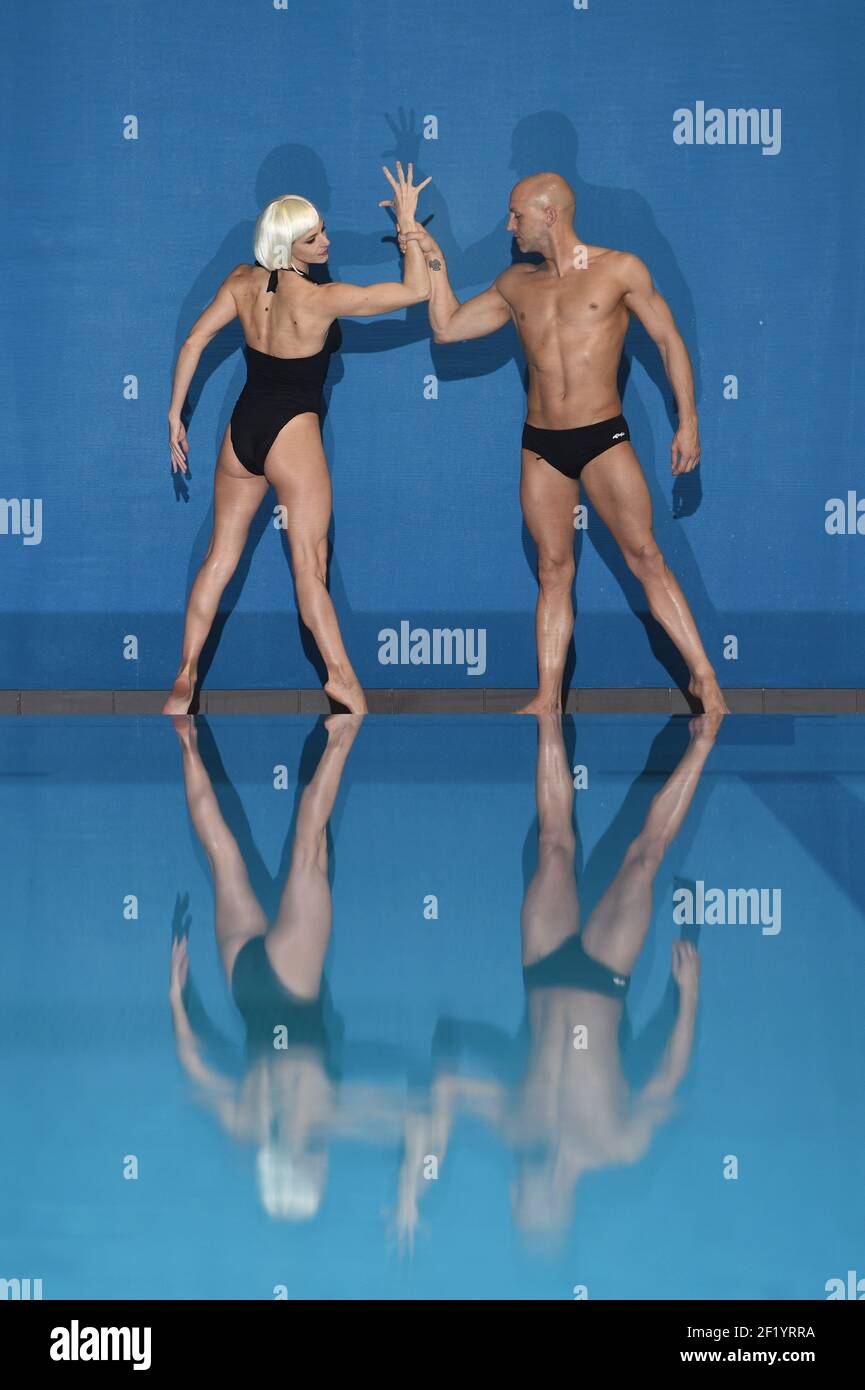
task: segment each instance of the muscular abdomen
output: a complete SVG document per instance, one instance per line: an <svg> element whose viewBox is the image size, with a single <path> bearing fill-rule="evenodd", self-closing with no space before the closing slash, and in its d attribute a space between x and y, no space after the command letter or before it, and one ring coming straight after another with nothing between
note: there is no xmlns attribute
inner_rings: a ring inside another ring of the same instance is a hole
<svg viewBox="0 0 865 1390"><path fill-rule="evenodd" d="M586 308L570 322L552 325L532 343L530 333L523 338L529 369L529 383L527 420L539 428L574 428L609 418L622 410L617 383L618 368L629 315L621 303L601 320L588 317L593 311Z"/></svg>

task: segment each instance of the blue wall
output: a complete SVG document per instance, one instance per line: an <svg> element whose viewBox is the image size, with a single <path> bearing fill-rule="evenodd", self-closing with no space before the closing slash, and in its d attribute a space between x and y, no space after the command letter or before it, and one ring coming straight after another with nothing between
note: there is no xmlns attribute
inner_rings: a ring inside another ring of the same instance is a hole
<svg viewBox="0 0 865 1390"><path fill-rule="evenodd" d="M515 178L552 167L575 185L579 236L643 256L674 313L694 362L704 448L700 470L674 481L668 458L675 417L658 352L635 320L627 338L623 404L654 501L657 539L691 602L710 655L726 685L860 684L865 620L865 513L857 533L855 507L865 493L858 422L863 345L861 61L865 14L858 0L728 0L724 3L540 0L529 7L486 0L440 0L432 9L395 0L345 0L276 9L271 0L137 0L5 9L2 22L6 213L1 230L9 350L0 385L5 440L0 497L0 683L5 686L165 687L176 667L185 595L209 539L213 461L245 373L236 323L210 344L193 385L189 487L176 491L170 472L165 416L176 349L231 267L250 261L253 220L266 201L291 190L309 196L327 216L333 277L361 282L399 276L380 164L400 158L434 179L421 197L461 298L483 289L512 258L505 208ZM368 685L530 685L533 681L533 550L521 522L517 495L525 365L511 327L469 344L432 345L424 305L375 321L344 320L344 349L332 363L324 435L336 493L331 589L359 677ZM210 686L312 686L319 680L301 641L285 547L270 518L271 496L226 607L232 609L208 677ZM575 683L592 686L669 684L669 649L640 623L644 597L594 514L580 543ZM485 629L486 667L380 664L378 632L406 620L412 627ZM698 107L765 109L775 145L676 143L674 112ZM852 492L853 534L827 532L827 504ZM41 505L41 532L15 535L17 508ZM738 659L723 658L726 637L738 638ZM127 117L137 117L138 139L123 138Z"/></svg>

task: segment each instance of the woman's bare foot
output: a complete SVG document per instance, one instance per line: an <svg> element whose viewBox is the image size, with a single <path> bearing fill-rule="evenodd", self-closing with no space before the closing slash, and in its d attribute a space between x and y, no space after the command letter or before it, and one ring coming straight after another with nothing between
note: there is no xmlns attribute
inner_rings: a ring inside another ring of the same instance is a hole
<svg viewBox="0 0 865 1390"><path fill-rule="evenodd" d="M691 695L702 703L704 713L708 715L725 714L730 712L713 670L710 667L707 671L693 674L689 682L688 688Z"/></svg>
<svg viewBox="0 0 865 1390"><path fill-rule="evenodd" d="M165 715L184 715L188 713L195 687L195 677L188 672L180 672L175 679L171 692L161 712Z"/></svg>
<svg viewBox="0 0 865 1390"><path fill-rule="evenodd" d="M334 701L342 705L352 714L362 715L369 712L363 690L356 678L350 681L335 676L328 679L324 686L325 693Z"/></svg>
<svg viewBox="0 0 865 1390"><path fill-rule="evenodd" d="M174 729L183 746L187 749L191 749L195 747L197 740L197 732L193 717L188 715L172 716L172 721Z"/></svg>
<svg viewBox="0 0 865 1390"><path fill-rule="evenodd" d="M527 705L513 712L518 714L541 715L562 715L562 710L561 700L555 700L551 698L543 698L537 694Z"/></svg>

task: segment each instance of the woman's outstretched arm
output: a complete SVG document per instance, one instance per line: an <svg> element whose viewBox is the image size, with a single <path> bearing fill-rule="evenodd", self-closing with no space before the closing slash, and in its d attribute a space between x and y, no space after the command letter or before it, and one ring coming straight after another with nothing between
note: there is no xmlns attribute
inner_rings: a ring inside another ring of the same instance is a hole
<svg viewBox="0 0 865 1390"><path fill-rule="evenodd" d="M322 286L323 293L322 302L330 317L361 317L387 313L429 300L430 294L429 277L425 260L416 242L411 242L405 256L403 282L377 282L366 287L338 281Z"/></svg>
<svg viewBox="0 0 865 1390"><path fill-rule="evenodd" d="M405 248L402 282L380 282L367 286L336 282L323 286L324 295L322 300L331 316L360 317L388 312L428 300L430 296L430 280L425 256L416 241L409 241ZM398 235L414 229L418 193L430 181L429 177L416 187L413 183L413 165L409 162L407 178L398 160L396 180L384 165L383 170L394 191L394 199L382 200L379 205L394 208Z"/></svg>
<svg viewBox="0 0 865 1390"><path fill-rule="evenodd" d="M190 1023L183 998L183 991L189 971L188 944L186 937L176 937L172 943L169 995L177 1056L186 1074L203 1089L207 1097L218 1105L222 1102L235 1096L235 1085L231 1080L204 1063L198 1039Z"/></svg>
<svg viewBox="0 0 865 1390"><path fill-rule="evenodd" d="M224 280L213 299L192 326L179 352L175 366L172 390L168 413L170 446L173 470L186 471L187 440L181 421L181 412L203 350L220 329L237 316L237 305L232 288L236 278L246 267L237 266Z"/></svg>

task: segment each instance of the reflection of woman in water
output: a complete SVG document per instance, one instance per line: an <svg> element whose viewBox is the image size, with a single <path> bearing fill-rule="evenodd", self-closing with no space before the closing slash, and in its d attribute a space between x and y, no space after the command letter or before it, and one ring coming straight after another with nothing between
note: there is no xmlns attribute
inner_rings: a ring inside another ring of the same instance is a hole
<svg viewBox="0 0 865 1390"><path fill-rule="evenodd" d="M327 1179L327 1139L336 1136L399 1141L405 1117L374 1087L339 1087L334 1052L334 1024L322 972L331 934L332 906L328 872L327 827L347 757L363 717L337 714L326 720L327 744L313 776L300 798L289 869L274 923L270 924L251 886L244 859L224 819L199 750L193 719L180 717L173 721L182 745L184 777L190 817L209 860L214 882L216 939L226 978L246 1028L247 1070L239 1083L219 1073L206 1063L187 1010L189 951L184 935L173 940L169 992L178 1056L185 1070L231 1135L257 1145L257 1174L260 1197L269 1215L298 1220L316 1215Z"/></svg>
<svg viewBox="0 0 865 1390"><path fill-rule="evenodd" d="M521 916L523 975L527 995L528 1055L517 1086L459 1074L454 1065L442 1066L434 1083L430 1118L408 1146L400 1181L399 1222L404 1238L411 1240L418 1218L417 1202L424 1187L423 1164L432 1153L442 1161L454 1119L460 1111L487 1118L516 1153L519 1173L512 1192L515 1223L526 1232L545 1234L563 1233L571 1219L577 1180L589 1170L636 1162L645 1154L655 1128L670 1115L674 1094L686 1071L692 1046L698 995L699 961L694 946L680 939L672 945L672 973L678 988L678 1011L660 1065L646 1085L632 1091L623 1070L619 1039L628 987L651 920L653 882L666 849L681 826L717 732L718 717L702 716L690 722L690 745L676 768L653 798L643 826L626 851L617 873L583 926L573 860L576 846L572 822L574 789L558 715L538 716L539 739L536 784L539 836L538 866L525 894Z"/></svg>

